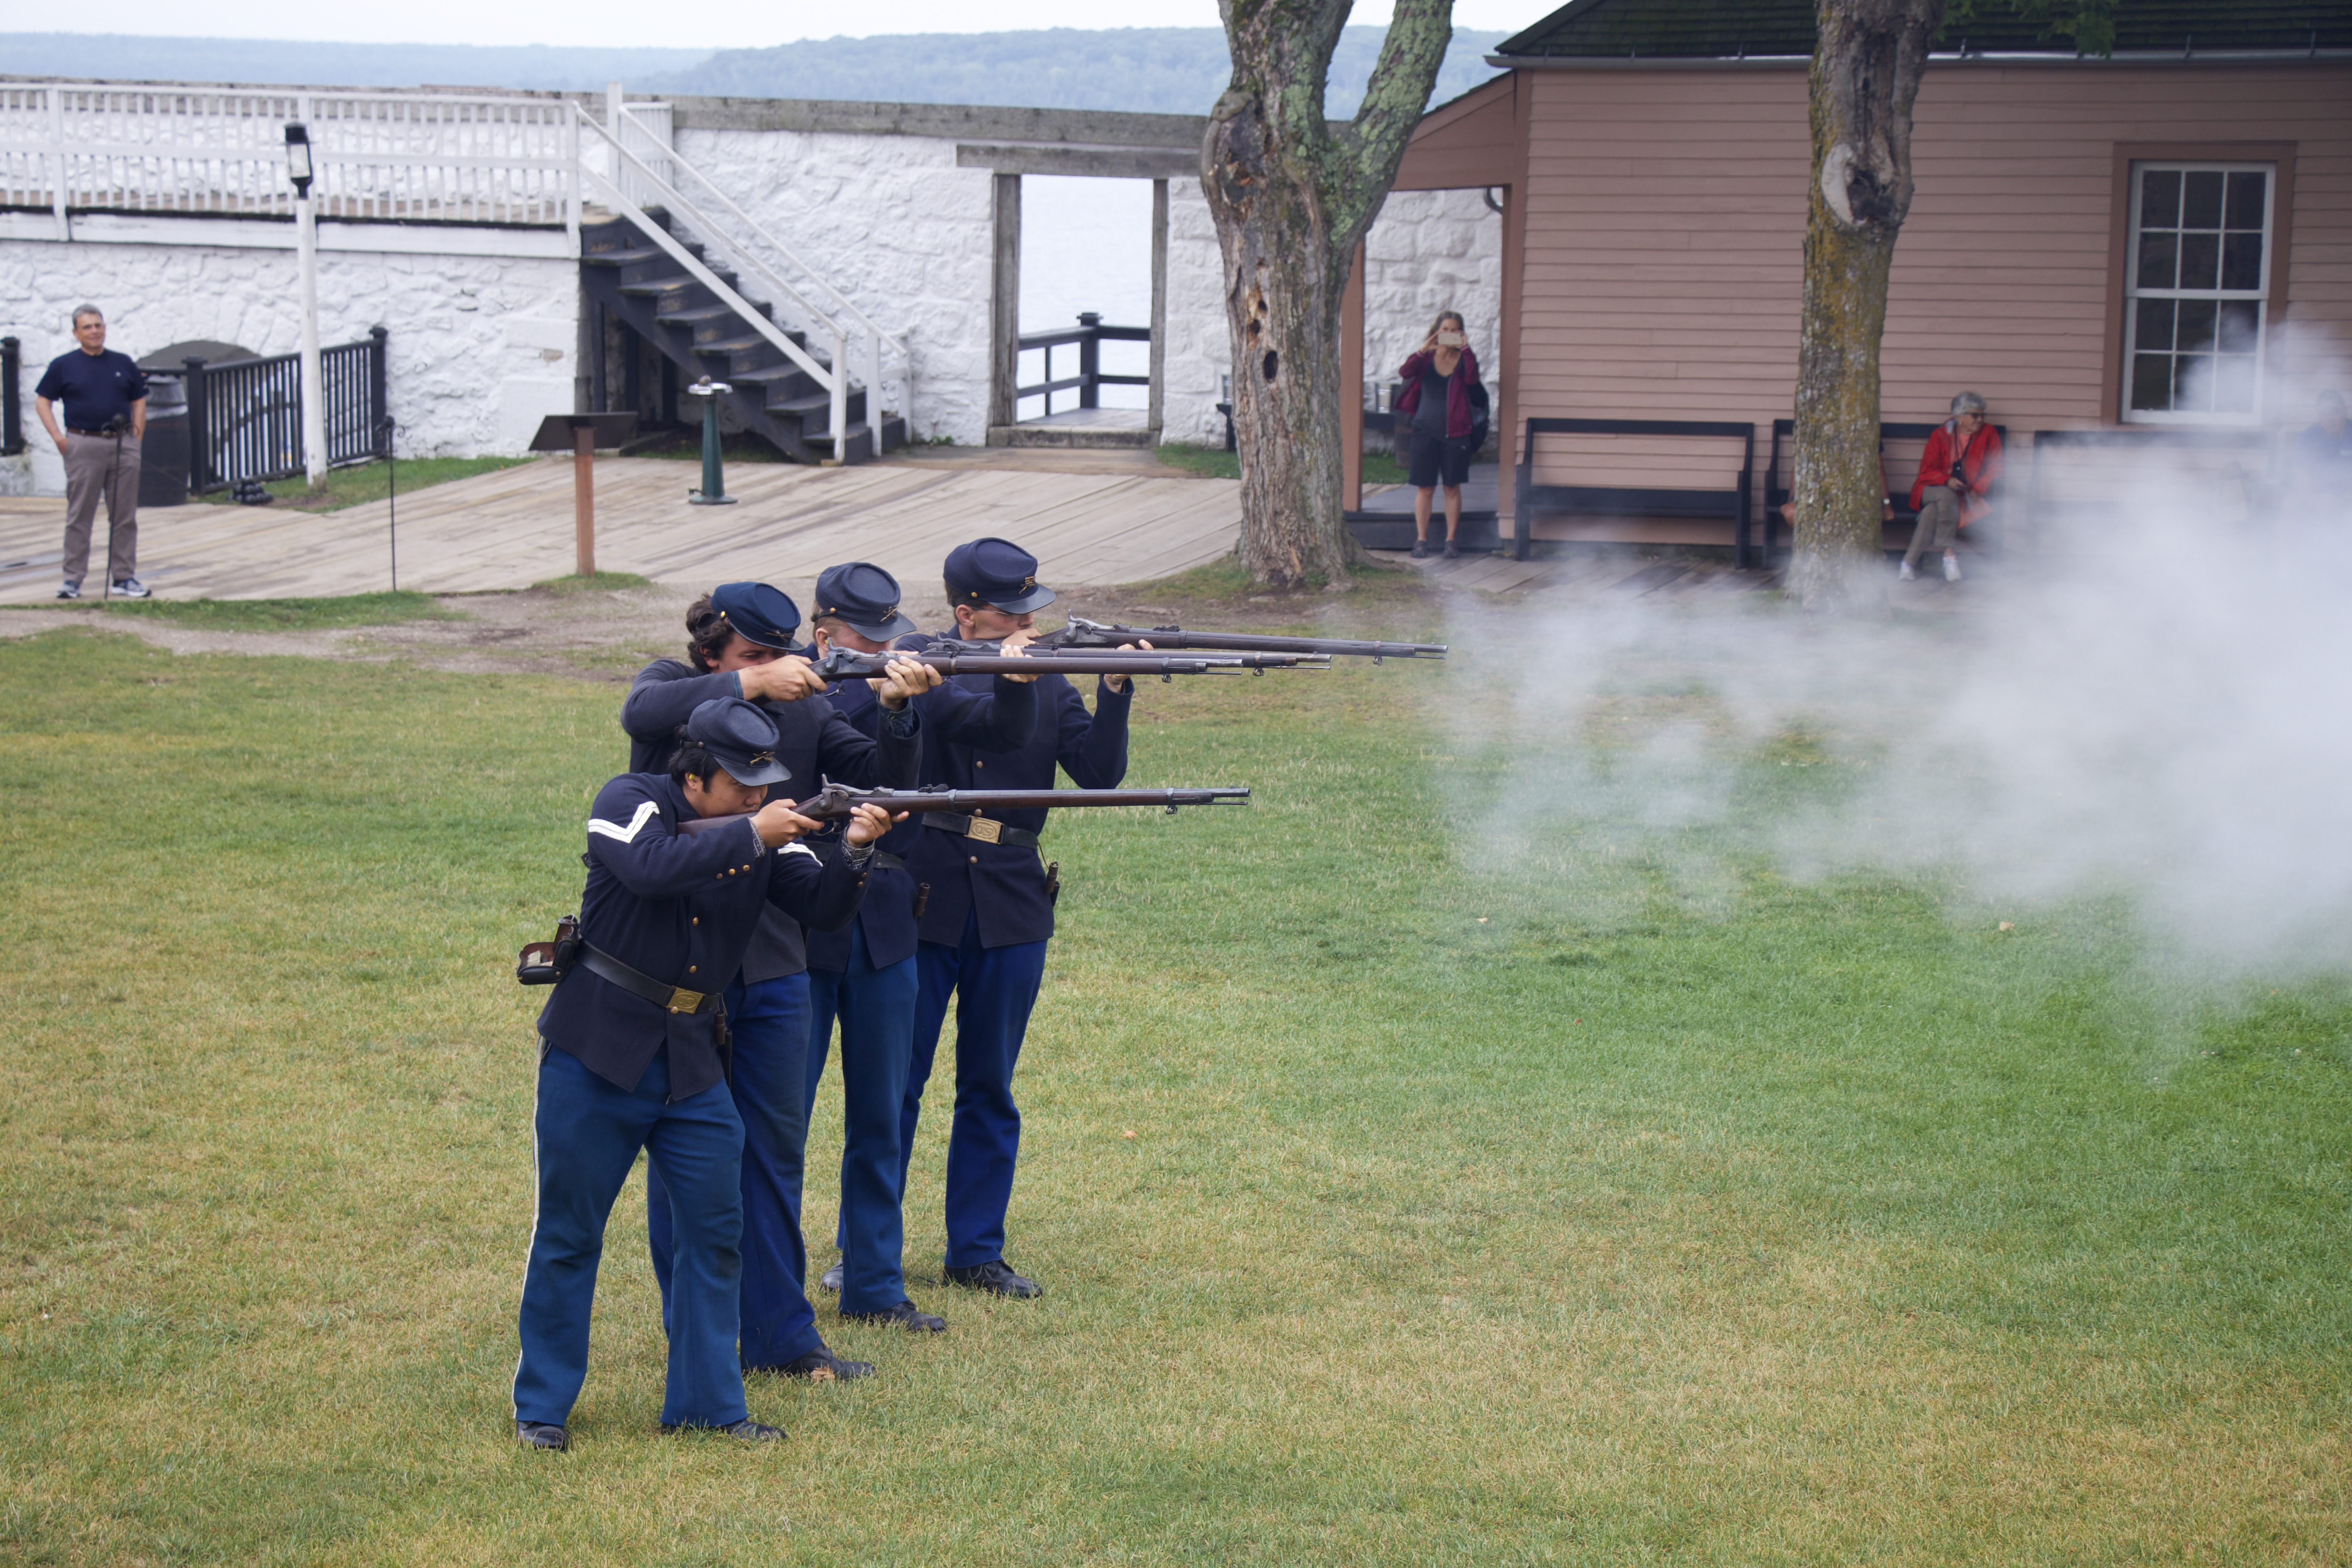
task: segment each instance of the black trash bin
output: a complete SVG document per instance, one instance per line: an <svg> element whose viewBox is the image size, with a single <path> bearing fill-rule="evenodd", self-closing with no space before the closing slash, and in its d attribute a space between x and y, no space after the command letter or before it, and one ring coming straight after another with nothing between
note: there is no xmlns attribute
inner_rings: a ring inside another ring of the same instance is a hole
<svg viewBox="0 0 2352 1568"><path fill-rule="evenodd" d="M184 382L180 376L148 373L147 416L141 457L139 503L142 508L178 506L189 501L190 432Z"/></svg>

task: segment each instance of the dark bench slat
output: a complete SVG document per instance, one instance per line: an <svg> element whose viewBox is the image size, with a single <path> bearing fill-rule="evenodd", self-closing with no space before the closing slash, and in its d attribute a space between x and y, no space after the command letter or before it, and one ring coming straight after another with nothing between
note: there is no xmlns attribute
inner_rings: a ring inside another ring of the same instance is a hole
<svg viewBox="0 0 2352 1568"><path fill-rule="evenodd" d="M1755 427L1738 422L1566 417L1531 417L1524 421L1519 461L1515 469L1514 559L1529 559L1534 512L1634 514L1727 519L1733 524L1735 567L1749 566ZM1744 452L1734 489L1726 489L1538 485L1533 482L1534 438L1548 434L1656 436L1741 440Z"/></svg>

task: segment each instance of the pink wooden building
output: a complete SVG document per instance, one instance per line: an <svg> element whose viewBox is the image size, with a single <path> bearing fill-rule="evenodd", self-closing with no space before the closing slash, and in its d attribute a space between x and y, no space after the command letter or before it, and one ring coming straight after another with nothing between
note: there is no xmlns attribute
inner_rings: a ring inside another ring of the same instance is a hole
<svg viewBox="0 0 2352 1568"><path fill-rule="evenodd" d="M2010 436L2011 538L2037 528L2025 491L2037 432L2196 432L2167 442L2258 467L2273 463L2278 435L2310 424L2316 393L2352 383L2352 0L2122 0L2113 58L2082 58L1986 0L1981 26L1948 28L1933 55L1915 111L1916 199L1895 260L1883 353L1885 419L1937 420L1957 389L1979 390ZM1510 534L1529 419L1701 421L1753 429L1747 513L1759 548L1775 421L1791 416L1810 159L1806 71L1813 41L1812 0L1576 0L1497 47L1507 74L1424 117L1395 188L1490 187L1505 208L1496 427L1505 435L1499 527ZM1532 538L1729 543L1736 525L1726 506L1673 499L1735 489L1745 444L1737 437L1538 434L1531 471L1538 496L1574 498L1534 510ZM2058 493L2095 494L2097 462L2130 462L2139 442L2126 434L2098 447L2048 445L2040 542L2060 545ZM1907 489L1918 442L1889 442L1889 475Z"/></svg>

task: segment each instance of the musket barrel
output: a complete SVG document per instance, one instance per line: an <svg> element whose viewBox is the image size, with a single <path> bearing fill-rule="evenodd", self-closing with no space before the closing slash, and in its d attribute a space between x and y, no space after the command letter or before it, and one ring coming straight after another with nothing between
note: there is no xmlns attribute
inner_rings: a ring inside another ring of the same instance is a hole
<svg viewBox="0 0 2352 1568"><path fill-rule="evenodd" d="M1199 651L1208 663L1219 668L1329 668L1330 656L1325 653L1255 648ZM1168 657L1164 649L1064 643L1037 643L1024 647L1024 656L1054 661L1078 659L1119 659L1147 661L1148 672L1156 672L1148 662ZM998 644L963 641L930 644L926 652L979 656L994 654ZM1059 667L1076 673L1091 672L1091 667L1063 663Z"/></svg>
<svg viewBox="0 0 2352 1568"><path fill-rule="evenodd" d="M1149 628L1096 623L1074 616L1066 630L1052 636L1062 639L1056 646L1066 649L1149 641L1157 648L1359 657L1377 658L1444 658L1448 655L1448 644L1286 637L1269 634L1203 632L1171 626Z"/></svg>

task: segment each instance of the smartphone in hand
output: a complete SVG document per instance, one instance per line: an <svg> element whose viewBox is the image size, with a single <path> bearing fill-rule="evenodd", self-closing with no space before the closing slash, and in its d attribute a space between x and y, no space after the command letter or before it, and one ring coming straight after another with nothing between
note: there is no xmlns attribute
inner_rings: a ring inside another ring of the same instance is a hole
<svg viewBox="0 0 2352 1568"><path fill-rule="evenodd" d="M1466 346L1466 334L1461 331L1441 331L1436 336L1436 342L1442 347L1459 349Z"/></svg>

